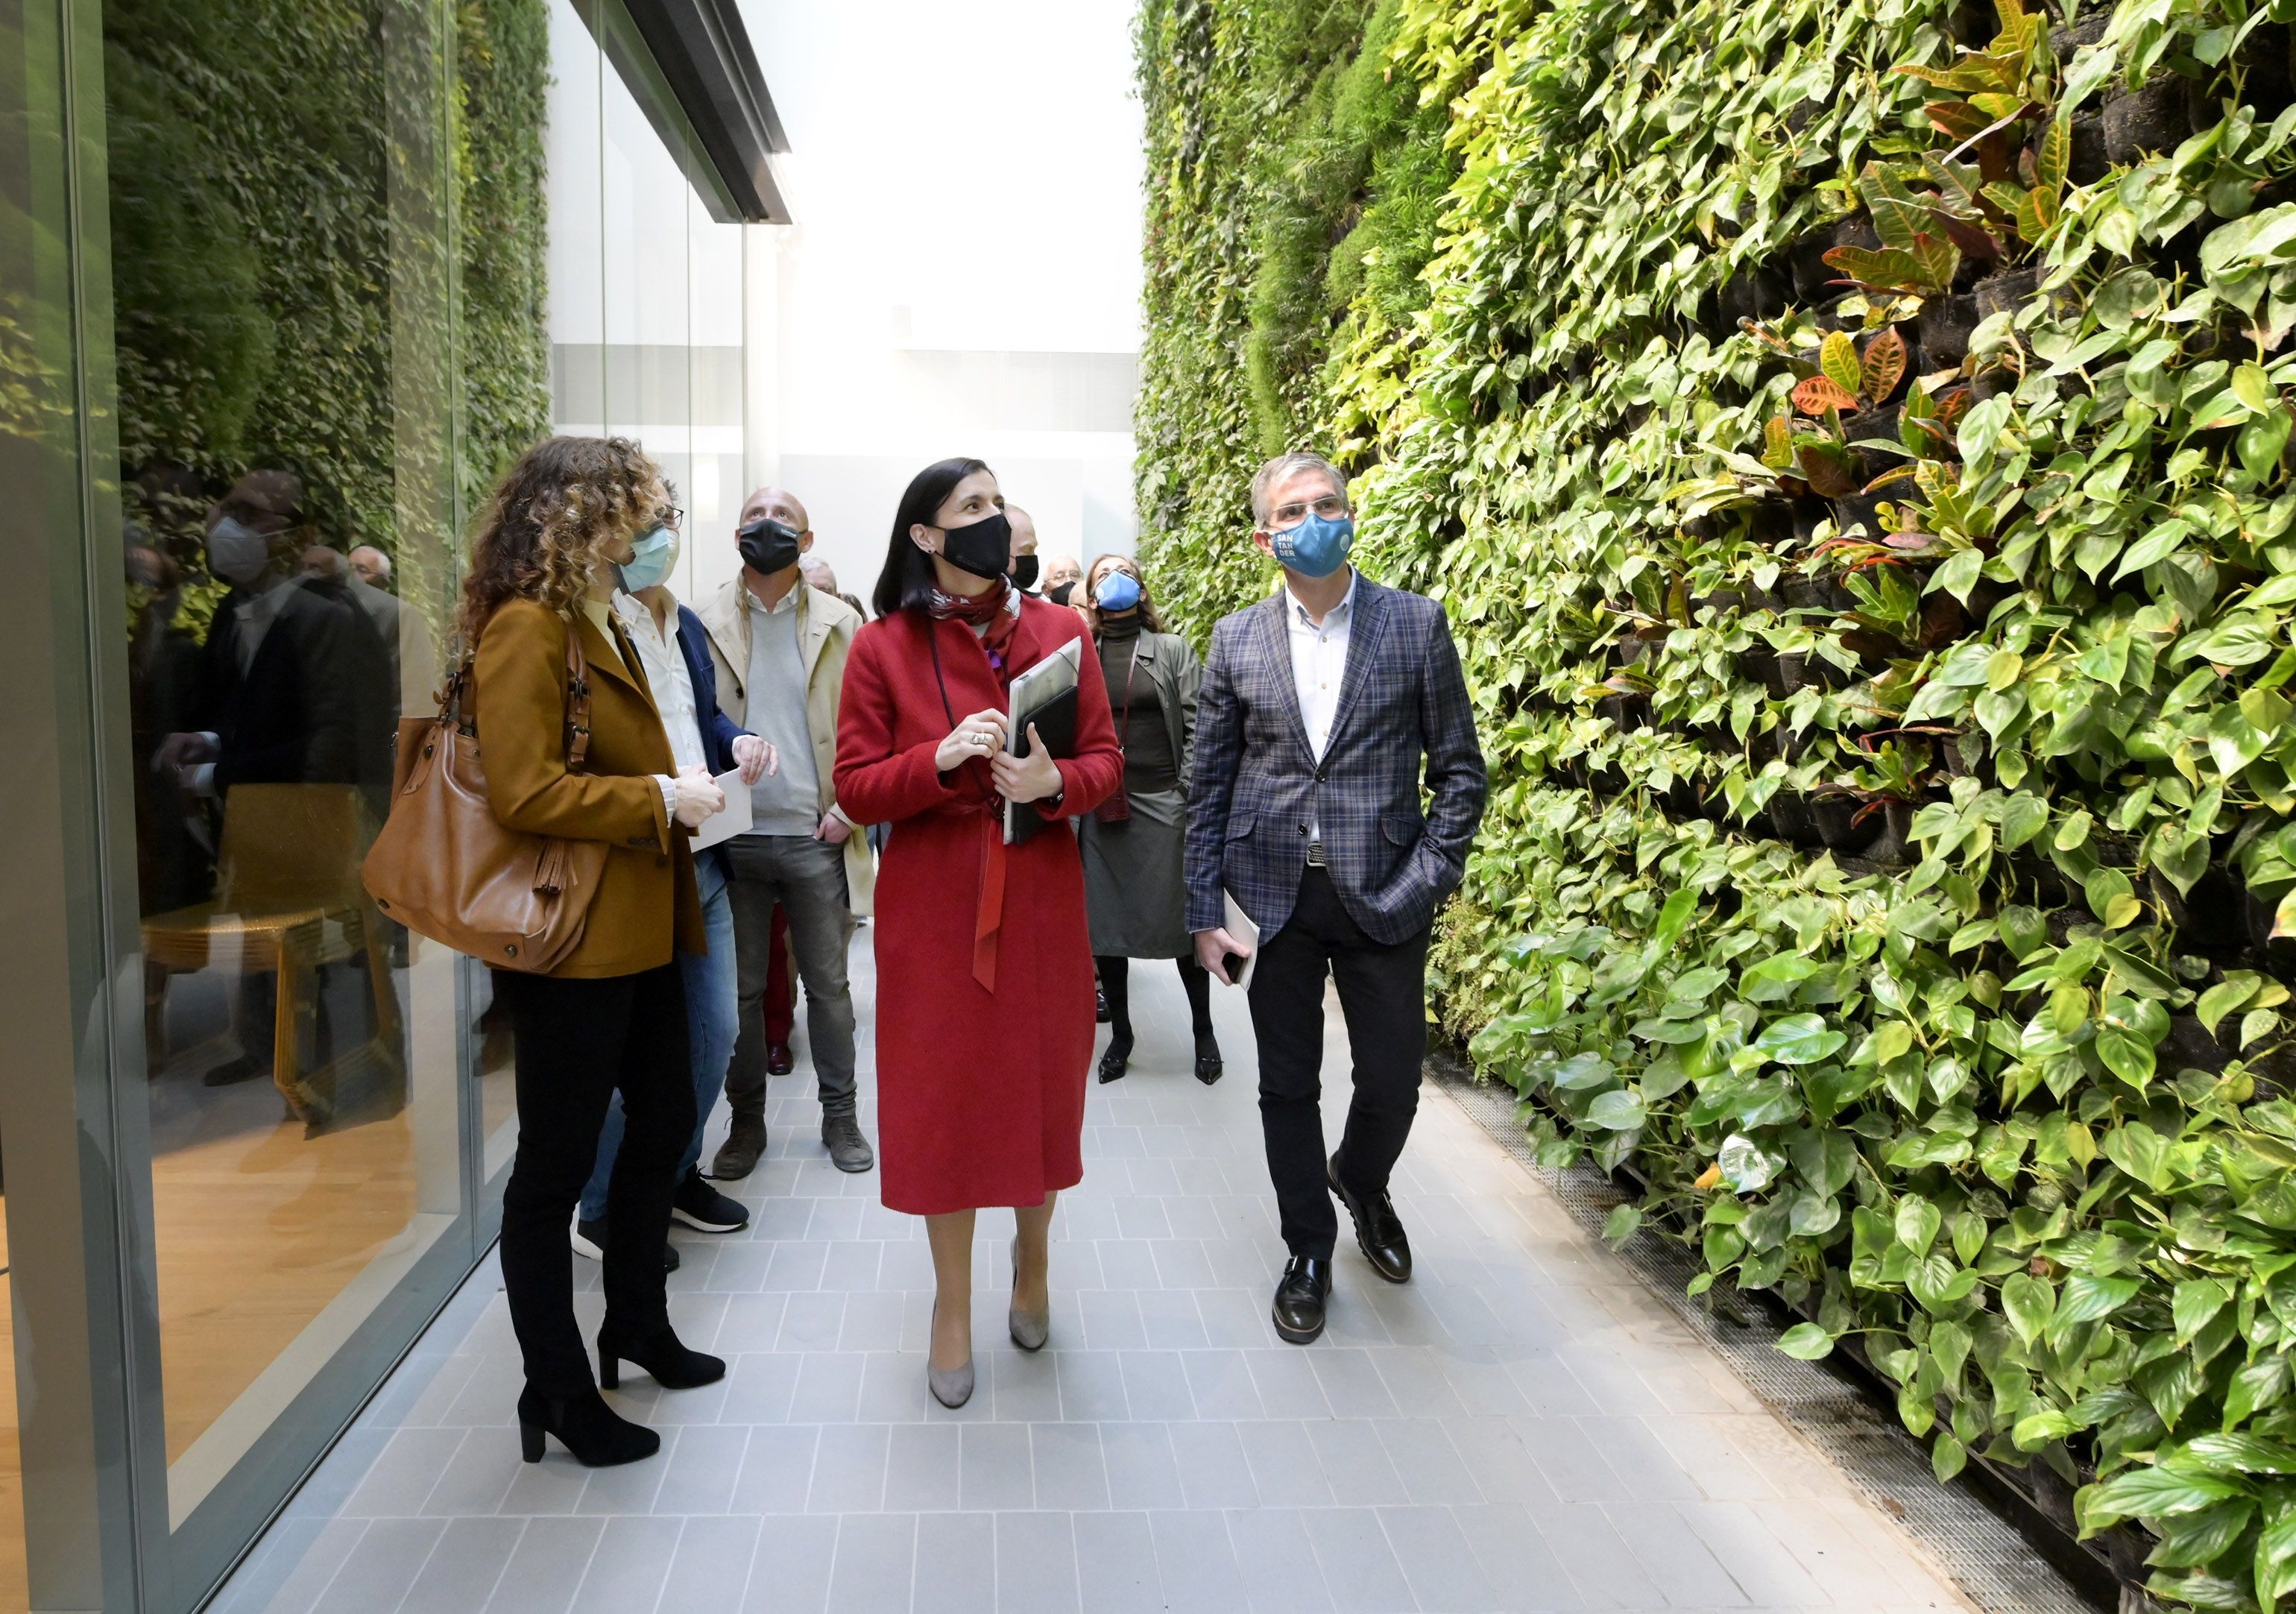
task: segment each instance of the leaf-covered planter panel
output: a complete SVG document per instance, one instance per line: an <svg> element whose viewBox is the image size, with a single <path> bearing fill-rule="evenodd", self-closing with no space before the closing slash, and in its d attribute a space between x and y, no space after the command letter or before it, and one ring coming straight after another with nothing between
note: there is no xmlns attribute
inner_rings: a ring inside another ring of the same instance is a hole
<svg viewBox="0 0 2296 1614"><path fill-rule="evenodd" d="M1799 1355L1855 1347L1948 1476L1974 1457L2010 1472L2157 1601L2224 1610L2286 1605L2296 1585L2296 1061L2285 1020L2296 959L2296 143L2286 10L2232 0L2136 0L2047 16L1918 0L1390 0L1381 5L1149 0L1139 37L1151 172L1139 494L1155 581L1194 633L1269 583L1246 544L1245 479L1265 450L1313 442L1356 471L1365 569L1442 600L1461 642L1495 774L1490 815L1432 962L1441 1014L1482 1069L1534 1096L1541 1153L1632 1167L1652 1190L1620 1236L1686 1236L1718 1282L1775 1290L1809 1320L1785 1341Z"/></svg>

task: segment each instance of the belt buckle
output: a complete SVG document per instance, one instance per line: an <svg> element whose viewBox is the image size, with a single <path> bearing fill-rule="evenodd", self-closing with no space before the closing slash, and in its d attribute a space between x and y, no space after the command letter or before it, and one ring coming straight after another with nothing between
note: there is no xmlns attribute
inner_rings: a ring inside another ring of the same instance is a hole
<svg viewBox="0 0 2296 1614"><path fill-rule="evenodd" d="M1320 840L1311 841L1308 849L1308 866L1314 868L1324 868L1328 866L1323 845Z"/></svg>

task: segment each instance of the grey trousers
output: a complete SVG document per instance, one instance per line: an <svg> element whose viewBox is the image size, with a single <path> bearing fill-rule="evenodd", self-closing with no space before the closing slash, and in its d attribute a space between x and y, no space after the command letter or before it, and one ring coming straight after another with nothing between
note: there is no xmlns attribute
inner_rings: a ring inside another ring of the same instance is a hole
<svg viewBox="0 0 2296 1614"><path fill-rule="evenodd" d="M728 1104L735 1117L763 1118L768 1074L762 1008L769 966L772 910L777 902L787 914L789 947L806 996L809 1045L824 1116L856 1113L856 1020L849 984L846 952L853 927L840 848L808 836L743 834L723 843L735 930L739 1010L737 1036L725 1086Z"/></svg>

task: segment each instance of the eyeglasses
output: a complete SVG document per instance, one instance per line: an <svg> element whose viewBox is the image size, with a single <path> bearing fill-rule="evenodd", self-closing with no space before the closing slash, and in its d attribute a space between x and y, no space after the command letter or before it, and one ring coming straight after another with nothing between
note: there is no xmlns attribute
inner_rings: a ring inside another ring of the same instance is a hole
<svg viewBox="0 0 2296 1614"><path fill-rule="evenodd" d="M1348 504L1343 496L1332 493L1313 502L1287 504L1275 507L1270 517L1271 530L1288 528L1304 520L1310 510L1319 518L1328 520L1336 520L1347 514Z"/></svg>
<svg viewBox="0 0 2296 1614"><path fill-rule="evenodd" d="M674 528L681 528L685 512L682 508L672 505L665 512L657 512L657 520L660 524Z"/></svg>

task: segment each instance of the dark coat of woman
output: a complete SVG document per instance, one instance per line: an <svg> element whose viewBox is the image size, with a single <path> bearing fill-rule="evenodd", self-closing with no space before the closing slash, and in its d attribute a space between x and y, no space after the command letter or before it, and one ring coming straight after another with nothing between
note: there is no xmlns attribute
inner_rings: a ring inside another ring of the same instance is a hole
<svg viewBox="0 0 2296 1614"><path fill-rule="evenodd" d="M1129 767L1124 781L1130 815L1105 824L1086 816L1081 828L1093 953L1115 957L1172 959L1192 957L1193 942L1185 924L1183 861L1188 779L1201 668L1193 647L1180 635L1141 629L1133 636L1112 634L1103 648L1103 676L1118 680L1111 687L1111 706L1135 733L1119 736L1128 749L1144 720L1161 725L1160 754L1174 760L1177 782L1161 788L1141 788L1149 782ZM1130 671L1133 709L1127 715L1123 676ZM1141 709L1153 704L1152 720Z"/></svg>
<svg viewBox="0 0 2296 1614"><path fill-rule="evenodd" d="M927 1216L988 1207L1034 1207L1081 1180L1080 1130L1095 1033L1094 985L1081 868L1068 816L1088 812L1116 788L1120 766L1103 680L1088 645L1080 663L1075 756L1060 761L1062 796L1029 806L1046 821L1030 840L1006 848L988 764L976 759L947 774L935 768L935 752L959 717L1008 705L1007 682L1084 633L1074 610L1025 599L1000 676L971 629L911 608L866 625L854 639L843 687L835 777L838 801L855 820L891 826L878 876L874 934L878 981L877 1060L883 1202L892 1209Z"/></svg>

